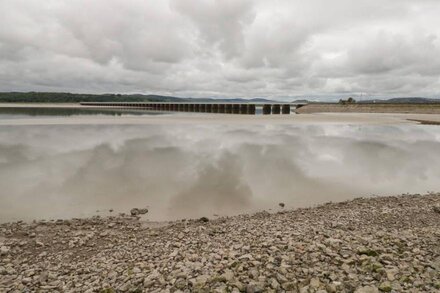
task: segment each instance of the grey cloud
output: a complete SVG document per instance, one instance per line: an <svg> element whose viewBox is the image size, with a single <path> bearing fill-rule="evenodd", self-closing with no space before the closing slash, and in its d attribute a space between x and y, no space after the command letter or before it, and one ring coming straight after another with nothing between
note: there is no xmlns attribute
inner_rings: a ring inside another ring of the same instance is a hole
<svg viewBox="0 0 440 293"><path fill-rule="evenodd" d="M215 0L185 1L102 1L52 1L18 0L0 2L0 37L0 90L47 90L85 92L138 92L200 97L212 96L225 97L262 97L274 98L313 95L331 96L364 92L374 95L418 95L437 96L440 91L440 82L437 77L440 73L440 21L440 2L432 0L350 1L346 0L330 1L320 0L306 1L221 1Z"/></svg>

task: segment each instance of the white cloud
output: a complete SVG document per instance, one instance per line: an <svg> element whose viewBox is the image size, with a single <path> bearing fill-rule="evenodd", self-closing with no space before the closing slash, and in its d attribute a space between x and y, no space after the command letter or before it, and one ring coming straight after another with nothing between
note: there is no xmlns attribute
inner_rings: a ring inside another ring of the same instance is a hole
<svg viewBox="0 0 440 293"><path fill-rule="evenodd" d="M306 1L190 0L146 1L97 0L93 1L68 1L4 0L0 5L0 91L39 90L86 92L138 92L200 97L210 96L229 97L266 97L273 98L308 95L331 96L364 92L373 95L409 96L413 95L440 96L440 18L440 2L433 0L350 1L346 0L331 1L317 0Z"/></svg>

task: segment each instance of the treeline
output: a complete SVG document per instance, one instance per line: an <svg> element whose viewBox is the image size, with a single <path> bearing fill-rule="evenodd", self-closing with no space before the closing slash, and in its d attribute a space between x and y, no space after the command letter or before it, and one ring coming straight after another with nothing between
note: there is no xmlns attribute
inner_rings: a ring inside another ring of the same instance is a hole
<svg viewBox="0 0 440 293"><path fill-rule="evenodd" d="M0 102L7 103L68 103L91 102L171 102L184 101L185 99L174 97L154 95L147 95L135 94L131 95L111 94L103 94L99 95L95 94L83 94L65 93L43 92L0 92Z"/></svg>

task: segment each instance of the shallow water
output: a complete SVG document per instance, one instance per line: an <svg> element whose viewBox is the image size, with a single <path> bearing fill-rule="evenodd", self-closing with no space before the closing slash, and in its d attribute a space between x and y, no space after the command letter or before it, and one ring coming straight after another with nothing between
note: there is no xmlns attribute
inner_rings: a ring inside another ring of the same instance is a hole
<svg viewBox="0 0 440 293"><path fill-rule="evenodd" d="M220 215L229 215L263 209L279 210L278 203L283 201L287 208L313 205L322 202L342 200L360 196L391 195L402 193L421 193L440 190L440 128L433 126L411 125L363 125L307 124L289 125L263 124L254 125L226 124L204 124L203 120L193 124L111 125L67 125L61 122L68 118L60 118L60 125L0 125L0 221L79 217L106 213L111 208L118 212L128 212L131 207L149 207L148 219L161 220Z"/></svg>
<svg viewBox="0 0 440 293"><path fill-rule="evenodd" d="M0 107L0 119L17 119L33 117L37 118L48 117L62 117L79 116L77 117L86 116L95 116L99 115L112 116L118 116L122 117L132 115L140 116L145 115L155 115L162 114L159 112L153 112L140 109L120 109L102 108L100 109L83 107L85 108L71 107L65 107L67 108L58 107Z"/></svg>

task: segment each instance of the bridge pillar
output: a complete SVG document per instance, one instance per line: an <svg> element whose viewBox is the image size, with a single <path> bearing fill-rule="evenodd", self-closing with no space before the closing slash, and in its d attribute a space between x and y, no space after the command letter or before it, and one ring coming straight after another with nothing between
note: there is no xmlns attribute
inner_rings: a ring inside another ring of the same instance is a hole
<svg viewBox="0 0 440 293"><path fill-rule="evenodd" d="M274 104L276 105L272 105L272 114L280 114L281 106L278 104Z"/></svg>
<svg viewBox="0 0 440 293"><path fill-rule="evenodd" d="M240 107L240 114L248 114L248 105L246 104L241 104Z"/></svg>
<svg viewBox="0 0 440 293"><path fill-rule="evenodd" d="M268 115L271 114L271 105L269 104L265 104L263 105L263 109L262 111L264 115Z"/></svg>
<svg viewBox="0 0 440 293"><path fill-rule="evenodd" d="M282 106L282 114L290 114L291 111L290 106L291 105L286 104Z"/></svg>
<svg viewBox="0 0 440 293"><path fill-rule="evenodd" d="M240 112L240 105L238 104L233 104L232 107L232 113L235 114L239 114Z"/></svg>
<svg viewBox="0 0 440 293"><path fill-rule="evenodd" d="M249 104L248 107L248 114L253 115L257 114L256 113L256 105L254 104Z"/></svg>

